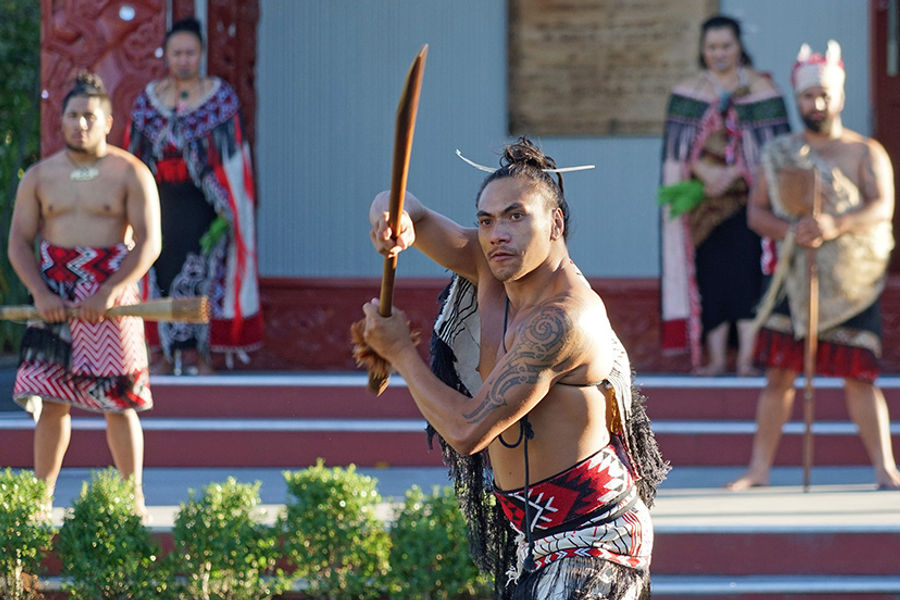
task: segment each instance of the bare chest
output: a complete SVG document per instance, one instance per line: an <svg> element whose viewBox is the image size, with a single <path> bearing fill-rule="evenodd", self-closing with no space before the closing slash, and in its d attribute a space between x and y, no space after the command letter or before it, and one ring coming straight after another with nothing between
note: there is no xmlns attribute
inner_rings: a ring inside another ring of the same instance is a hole
<svg viewBox="0 0 900 600"><path fill-rule="evenodd" d="M58 217L81 215L111 217L125 216L125 187L114 174L99 168L97 173L69 168L60 168L48 177L42 178L38 192L41 209L41 216L46 220Z"/></svg>
<svg viewBox="0 0 900 600"><path fill-rule="evenodd" d="M499 360L506 352L502 341L505 333L505 295L501 299L497 294L483 295L479 294L479 312L481 320L479 372L483 381L496 365Z"/></svg>
<svg viewBox="0 0 900 600"><path fill-rule="evenodd" d="M843 144L823 147L817 150L818 154L830 165L838 170L845 177L858 187L862 186L860 166L863 160L864 146L860 144Z"/></svg>

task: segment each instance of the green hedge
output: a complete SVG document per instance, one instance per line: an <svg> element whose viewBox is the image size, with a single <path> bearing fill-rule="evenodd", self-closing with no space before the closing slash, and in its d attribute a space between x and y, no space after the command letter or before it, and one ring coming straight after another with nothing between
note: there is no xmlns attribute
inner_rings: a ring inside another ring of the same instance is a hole
<svg viewBox="0 0 900 600"><path fill-rule="evenodd" d="M239 483L233 478L206 486L198 497L192 489L188 501L180 505L172 532L174 547L163 559L149 532L134 513L133 485L111 469L94 473L65 517L54 547L62 563L65 589L71 599L240 600L267 600L287 589L302 590L304 597L317 600L384 599L467 600L490 597L490 586L469 559L464 523L451 490L447 487L426 496L417 486L408 491L402 507L383 503L374 478L358 474L354 466L326 468L321 459L315 466L283 474L289 491L284 510L268 520L260 510L259 483ZM0 490L4 490L1 528L3 582L21 581L22 571L38 575L40 561L51 548L52 527L38 516L46 488L27 471L12 473L8 468L0 479ZM0 594L3 598L31 598L24 589L22 595ZM14 495L4 492L11 486L20 491ZM13 556L22 557L18 563L9 559Z"/></svg>
<svg viewBox="0 0 900 600"><path fill-rule="evenodd" d="M48 487L42 480L38 480L29 472L15 473L7 467L0 475L0 599L19 600L33 597L33 593L23 578L25 573L35 573L39 567L42 556L51 546L53 531L48 515L43 510Z"/></svg>
<svg viewBox="0 0 900 600"><path fill-rule="evenodd" d="M57 540L56 548L62 562L62 572L72 578L63 585L72 600L149 600L160 598L166 591L166 579L157 577L159 548L153 543L149 532L134 511L135 503L133 479L123 480L113 468L93 473L91 481L84 484L81 493L66 516Z"/></svg>
<svg viewBox="0 0 900 600"><path fill-rule="evenodd" d="M225 483L206 485L200 498L195 498L193 490L190 491L190 501L182 504L174 522L173 535L175 551L170 554L172 572L184 575L176 587L179 597L194 600L230 599L235 600L267 600L283 588L280 571L276 570L278 531L260 523L258 509L260 503L259 484L241 484L230 476Z"/></svg>
<svg viewBox="0 0 900 600"><path fill-rule="evenodd" d="M27 301L27 292L12 269L6 254L7 241L16 189L25 169L38 160L40 149L40 3L34 0L0 0L0 249L0 304L19 304ZM23 328L20 324L7 321L0 321L0 353L16 352Z"/></svg>

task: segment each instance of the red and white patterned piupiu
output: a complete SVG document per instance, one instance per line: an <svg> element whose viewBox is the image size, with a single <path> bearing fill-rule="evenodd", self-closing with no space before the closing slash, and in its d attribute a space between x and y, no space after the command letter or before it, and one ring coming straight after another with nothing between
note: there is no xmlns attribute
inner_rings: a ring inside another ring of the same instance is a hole
<svg viewBox="0 0 900 600"><path fill-rule="evenodd" d="M572 556L593 556L633 568L649 568L653 537L648 510L638 496L633 476L619 457L614 444L610 443L590 457L561 473L529 486L530 527L535 539L534 555L535 565L539 568L556 560ZM495 493L507 518L519 534L520 553L528 546L525 538L525 497L523 488L509 492L495 489Z"/></svg>
<svg viewBox="0 0 900 600"><path fill-rule="evenodd" d="M88 410L102 412L120 412L126 409L146 410L152 407L147 355L143 331L143 321L138 317L108 318L96 323L74 318L59 324L47 324L40 321L31 322L23 340L22 359L15 382L14 399L27 409L29 398L36 396L44 400L67 403ZM43 241L40 246L42 275L49 289L71 304L77 304L93 294L106 278L117 271L130 249L124 244L103 248L87 247L67 248L56 246ZM51 340L57 345L68 345L67 352L46 352L29 340ZM117 300L117 304L133 304L139 302L138 286L134 284ZM53 358L67 354L67 361Z"/></svg>

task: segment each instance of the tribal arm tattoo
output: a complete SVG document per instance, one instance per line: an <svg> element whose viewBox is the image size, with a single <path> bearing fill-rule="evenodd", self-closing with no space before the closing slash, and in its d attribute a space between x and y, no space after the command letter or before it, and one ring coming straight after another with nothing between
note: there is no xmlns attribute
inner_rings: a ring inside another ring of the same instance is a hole
<svg viewBox="0 0 900 600"><path fill-rule="evenodd" d="M549 372L557 373L565 370L566 359L572 356L576 344L572 319L562 303L553 303L542 307L519 327L513 348L503 357L485 384L487 391L479 405L463 416L469 424L476 424L486 419L494 411L508 405L509 394L518 386L534 386Z"/></svg>

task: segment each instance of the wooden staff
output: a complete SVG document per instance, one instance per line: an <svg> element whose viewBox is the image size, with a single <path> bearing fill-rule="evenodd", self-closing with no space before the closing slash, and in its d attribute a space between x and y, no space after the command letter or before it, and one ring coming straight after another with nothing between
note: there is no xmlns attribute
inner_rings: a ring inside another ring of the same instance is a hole
<svg viewBox="0 0 900 600"><path fill-rule="evenodd" d="M814 394L813 381L815 373L818 337L819 303L818 274L816 260L816 248L810 246L807 251L808 282L809 286L808 313L808 326L804 360L804 374L805 378L803 415L804 416L803 463L803 492L809 492L810 474L813 458L813 444L812 427L814 416ZM819 179L818 172L813 168L812 203L812 217L817 218L821 211L821 200L819 190Z"/></svg>
<svg viewBox="0 0 900 600"><path fill-rule="evenodd" d="M409 69L397 109L390 194L388 224L395 237L399 232L407 181L410 157L419 99L428 45L425 44L415 58ZM365 324L365 320L352 324L351 333L354 343L353 353L358 364L367 366L368 372L368 388L376 395L380 395L386 389L390 373L390 366L384 358L377 355L365 344L363 333ZM379 312L382 317L391 316L394 283L397 261L397 255L385 258L381 283Z"/></svg>
<svg viewBox="0 0 900 600"><path fill-rule="evenodd" d="M207 323L210 317L208 301L204 295L199 297L169 298L163 298L131 305L113 306L104 315L108 317L138 317L150 321L160 321L198 323ZM0 319L13 320L39 319L40 315L35 307L30 305L15 305L11 306L0 306ZM77 318L80 310L76 307L67 307L66 312L68 318Z"/></svg>

